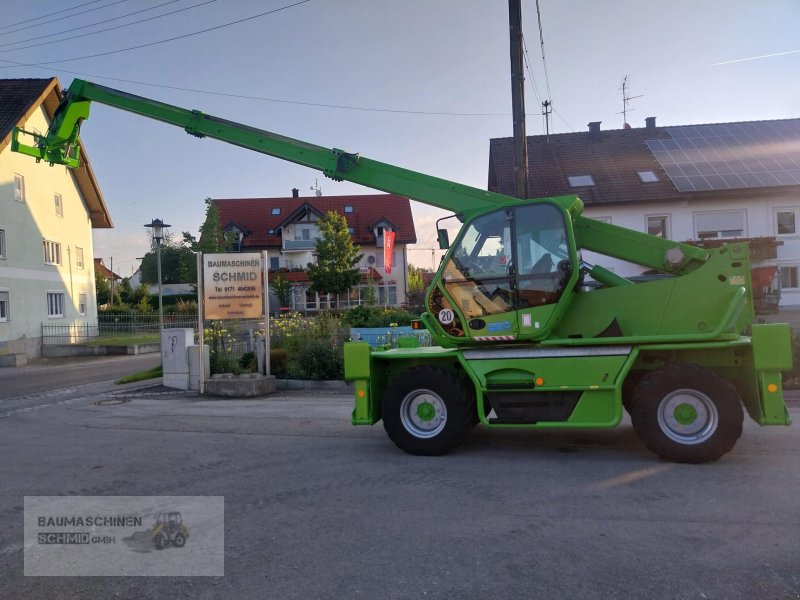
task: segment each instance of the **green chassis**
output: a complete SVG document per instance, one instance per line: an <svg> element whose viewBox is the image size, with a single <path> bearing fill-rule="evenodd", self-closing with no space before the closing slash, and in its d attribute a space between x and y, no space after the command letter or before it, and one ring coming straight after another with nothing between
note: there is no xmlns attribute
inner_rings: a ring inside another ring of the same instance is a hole
<svg viewBox="0 0 800 600"><path fill-rule="evenodd" d="M556 428L608 428L616 426L622 418L622 388L627 376L657 369L668 363L683 362L701 365L712 370L735 386L750 417L761 425L790 425L791 421L782 397L781 370L791 369L791 352L787 354L789 330L787 324L753 325L752 337L741 336L734 340L703 343L664 343L660 344L589 346L528 345L472 347L468 349L433 347L372 350L366 342L345 343L345 379L354 383L355 403L352 419L353 425L371 425L382 419L381 406L384 393L390 382L409 368L424 365L436 366L455 373L474 389L478 416L483 424L492 427ZM490 423L485 415L484 396L494 386L502 385L507 392L580 392L580 398L566 420L529 423Z"/></svg>

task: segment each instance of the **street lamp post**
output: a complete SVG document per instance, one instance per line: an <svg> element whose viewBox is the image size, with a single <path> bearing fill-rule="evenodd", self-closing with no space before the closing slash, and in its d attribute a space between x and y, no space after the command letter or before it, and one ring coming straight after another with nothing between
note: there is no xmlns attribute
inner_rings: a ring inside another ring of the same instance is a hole
<svg viewBox="0 0 800 600"><path fill-rule="evenodd" d="M163 329L163 307L162 284L161 257L161 243L163 239L163 229L171 226L165 223L160 219L154 219L148 224L143 225L148 228L152 228L153 238L156 244L157 256L157 272L159 303L159 336Z"/></svg>

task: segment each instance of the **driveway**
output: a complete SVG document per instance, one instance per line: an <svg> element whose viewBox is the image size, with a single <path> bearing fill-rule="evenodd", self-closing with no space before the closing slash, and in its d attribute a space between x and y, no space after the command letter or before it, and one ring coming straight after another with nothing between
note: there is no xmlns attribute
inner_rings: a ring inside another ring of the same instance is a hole
<svg viewBox="0 0 800 600"><path fill-rule="evenodd" d="M395 449L380 427L350 427L351 398L334 394L284 392L262 400L213 401L182 394L155 395L138 389L115 398L108 392L44 396L28 410L0 412L0 533L0 598L209 598L263 599L356 598L559 598L796 599L800 593L799 428L761 428L749 421L735 450L713 465L681 465L662 462L642 448L628 422L611 431L556 432L490 431L478 426L459 450L445 457L413 457ZM223 495L225 499L225 576L184 578L24 577L22 543L23 495ZM791 405L795 423L800 417L800 405Z"/></svg>

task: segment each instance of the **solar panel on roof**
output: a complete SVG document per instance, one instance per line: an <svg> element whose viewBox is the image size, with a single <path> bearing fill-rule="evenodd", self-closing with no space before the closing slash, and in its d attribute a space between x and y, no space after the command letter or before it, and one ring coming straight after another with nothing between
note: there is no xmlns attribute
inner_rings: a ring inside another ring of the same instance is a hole
<svg viewBox="0 0 800 600"><path fill-rule="evenodd" d="M671 139L650 140L646 142L650 150L680 192L789 185L800 185L800 120L783 120L781 121L719 124L673 127L665 128Z"/></svg>

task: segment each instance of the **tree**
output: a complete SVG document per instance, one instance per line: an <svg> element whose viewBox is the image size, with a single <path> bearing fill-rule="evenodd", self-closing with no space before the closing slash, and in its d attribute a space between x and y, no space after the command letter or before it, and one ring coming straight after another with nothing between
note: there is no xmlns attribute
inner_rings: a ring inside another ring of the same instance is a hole
<svg viewBox="0 0 800 600"><path fill-rule="evenodd" d="M235 233L231 232L224 232L222 228L219 209L209 197L205 199L206 206L205 219L199 230L200 236L199 240L186 231L182 232L183 238L183 245L195 252L212 253L222 253L226 251L234 240Z"/></svg>
<svg viewBox="0 0 800 600"><path fill-rule="evenodd" d="M121 301L126 304L135 304L136 300L133 299L134 292L130 284L129 278L123 278L119 283L116 290L119 294Z"/></svg>
<svg viewBox="0 0 800 600"><path fill-rule="evenodd" d="M290 305L291 297L291 282L287 279L279 274L273 278L271 282L273 290L280 303L281 307L287 307Z"/></svg>
<svg viewBox="0 0 800 600"><path fill-rule="evenodd" d="M307 264L307 274L311 283L311 289L322 294L342 294L360 282L360 274L358 269L353 267L362 259L358 246L353 243L349 232L347 222L344 216L329 210L319 222L321 237L316 243L317 262Z"/></svg>
<svg viewBox="0 0 800 600"><path fill-rule="evenodd" d="M164 284L187 283L196 283L196 260L195 255L189 247L162 244L161 251L162 279ZM140 266L143 283L158 284L157 267L157 252L153 250L145 255Z"/></svg>
<svg viewBox="0 0 800 600"><path fill-rule="evenodd" d="M110 287L107 281L98 271L95 272L96 296L97 305L101 306L109 303L111 296Z"/></svg>
<svg viewBox="0 0 800 600"><path fill-rule="evenodd" d="M426 287L423 274L432 272L428 269L422 268L409 265L408 270L408 288L406 294L406 301L410 307L419 308L424 306Z"/></svg>

